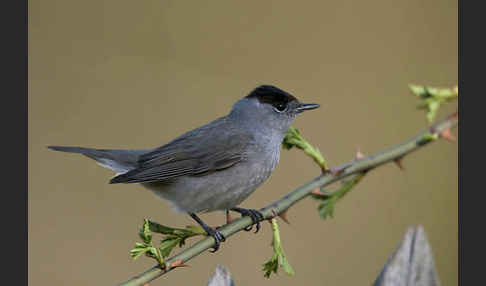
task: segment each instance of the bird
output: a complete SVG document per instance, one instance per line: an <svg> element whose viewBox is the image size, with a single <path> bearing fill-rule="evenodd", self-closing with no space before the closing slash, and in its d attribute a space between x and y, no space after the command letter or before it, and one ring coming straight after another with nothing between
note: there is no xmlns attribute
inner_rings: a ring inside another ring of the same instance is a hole
<svg viewBox="0 0 486 286"><path fill-rule="evenodd" d="M102 166L117 173L108 183L113 184L123 184L137 183L150 190L158 197L169 202L175 211L188 214L215 240L211 252L216 252L226 239L217 229L209 226L201 220L197 214L215 211L237 212L252 219L252 224L246 231L256 224L257 233L264 218L259 210L237 207L271 176L279 160L282 141L292 123L301 112L318 108L320 104L302 103L290 93L272 85L260 85L235 103L227 115L220 117L209 123L185 133L162 146L151 149L101 149L66 146L46 146L51 150L82 154L94 160Z"/></svg>

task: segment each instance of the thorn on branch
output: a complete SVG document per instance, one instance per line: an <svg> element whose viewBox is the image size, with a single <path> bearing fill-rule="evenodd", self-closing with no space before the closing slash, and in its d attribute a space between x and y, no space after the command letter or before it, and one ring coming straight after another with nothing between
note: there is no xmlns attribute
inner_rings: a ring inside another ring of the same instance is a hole
<svg viewBox="0 0 486 286"><path fill-rule="evenodd" d="M226 210L226 223L228 224L232 222L234 220L229 211L230 210Z"/></svg>
<svg viewBox="0 0 486 286"><path fill-rule="evenodd" d="M312 196L317 199L324 200L328 199L330 196L331 195L327 192L319 188L315 188L311 193Z"/></svg>
<svg viewBox="0 0 486 286"><path fill-rule="evenodd" d="M440 137L450 142L455 142L456 140L456 139L452 134L450 128L448 128L446 129L439 134Z"/></svg>
<svg viewBox="0 0 486 286"><path fill-rule="evenodd" d="M403 166L402 161L403 157L400 157L396 159L395 158L394 162L399 168L399 169L403 171L406 169Z"/></svg>
<svg viewBox="0 0 486 286"><path fill-rule="evenodd" d="M170 268L184 267L188 267L189 265L183 263L182 260L178 260L174 261L172 264L171 262Z"/></svg>
<svg viewBox="0 0 486 286"><path fill-rule="evenodd" d="M357 151L355 156L355 160L359 160L365 157L363 153L361 151L359 145L357 147Z"/></svg>
<svg viewBox="0 0 486 286"><path fill-rule="evenodd" d="M287 216L287 211L289 210L286 210L282 212L279 215L279 216L282 220L288 224L290 224L290 223Z"/></svg>
<svg viewBox="0 0 486 286"><path fill-rule="evenodd" d="M458 118L458 113L456 110L456 112L452 114L447 118L450 120L457 120Z"/></svg>
<svg viewBox="0 0 486 286"><path fill-rule="evenodd" d="M321 192L319 188L314 188L316 189L312 190L311 194L322 197L327 197L329 196Z"/></svg>
<svg viewBox="0 0 486 286"><path fill-rule="evenodd" d="M334 176L338 176L342 174L345 170L348 167L344 167L342 168L334 168L329 170L330 173Z"/></svg>

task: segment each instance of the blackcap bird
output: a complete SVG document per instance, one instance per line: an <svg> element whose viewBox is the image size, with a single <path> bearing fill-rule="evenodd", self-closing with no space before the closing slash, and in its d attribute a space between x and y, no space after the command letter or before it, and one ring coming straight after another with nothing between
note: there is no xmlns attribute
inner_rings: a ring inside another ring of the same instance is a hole
<svg viewBox="0 0 486 286"><path fill-rule="evenodd" d="M274 86L262 85L253 90L250 94L235 103L230 113L207 124L184 134L163 146L146 150L97 149L78 147L48 146L53 150L82 154L96 161L102 166L118 173L110 180L110 184L121 183L138 183L152 191L155 195L170 202L176 210L190 215L215 241L213 252L219 249L220 243L226 239L219 231L206 225L195 213L219 210L237 212L244 216L250 216L258 232L259 222L263 220L263 215L256 210L236 207L242 202L259 186L267 180L279 161L281 146L284 137L291 124L298 114L304 111L318 108L319 104L307 104L299 102L294 96Z"/></svg>

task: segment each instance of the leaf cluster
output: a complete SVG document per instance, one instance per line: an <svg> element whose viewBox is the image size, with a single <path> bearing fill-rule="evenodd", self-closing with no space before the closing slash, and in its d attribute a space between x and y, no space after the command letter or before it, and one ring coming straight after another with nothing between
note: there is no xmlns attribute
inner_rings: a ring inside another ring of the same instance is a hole
<svg viewBox="0 0 486 286"><path fill-rule="evenodd" d="M149 257L155 259L162 267L164 264L164 259L169 256L171 252L176 246L183 247L187 239L194 236L202 235L206 235L206 233L200 226L188 226L184 229L169 227L144 219L144 223L138 234L142 241L142 242L135 242L135 248L130 251L130 255L134 260L144 254ZM162 234L166 236L161 241L158 247L153 246L152 237L152 232Z"/></svg>
<svg viewBox="0 0 486 286"><path fill-rule="evenodd" d="M457 99L458 95L458 88L442 88L430 87L419 85L415 85L411 84L409 87L413 94L415 94L421 101L417 106L418 109L425 109L427 112L426 116L428 121L432 122L436 116L440 106L445 103L453 100Z"/></svg>

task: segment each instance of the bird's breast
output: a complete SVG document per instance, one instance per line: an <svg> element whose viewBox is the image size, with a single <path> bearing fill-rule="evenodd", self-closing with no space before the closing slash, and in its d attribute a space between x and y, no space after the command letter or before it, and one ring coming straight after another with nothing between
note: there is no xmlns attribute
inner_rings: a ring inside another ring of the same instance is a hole
<svg viewBox="0 0 486 286"><path fill-rule="evenodd" d="M266 146L258 148L247 157L249 157L247 161L249 166L247 170L249 173L249 180L253 181L258 185L264 182L269 177L276 167L278 163L280 155L280 148L270 148L270 146Z"/></svg>

